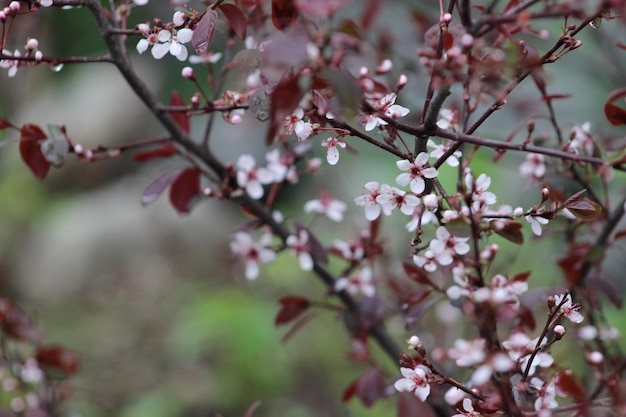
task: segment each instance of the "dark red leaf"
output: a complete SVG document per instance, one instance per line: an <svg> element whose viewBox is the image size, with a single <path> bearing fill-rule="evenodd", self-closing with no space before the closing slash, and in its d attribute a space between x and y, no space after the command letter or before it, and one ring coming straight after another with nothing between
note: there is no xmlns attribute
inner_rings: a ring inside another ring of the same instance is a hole
<svg viewBox="0 0 626 417"><path fill-rule="evenodd" d="M133 155L133 160L137 162L143 162L158 158L163 158L170 157L176 154L177 151L174 145L170 143L166 143L158 148L149 151L139 152Z"/></svg>
<svg viewBox="0 0 626 417"><path fill-rule="evenodd" d="M200 184L201 170L196 167L190 167L183 170L172 183L170 187L170 201L174 208L181 214L188 214L199 196L203 193Z"/></svg>
<svg viewBox="0 0 626 417"><path fill-rule="evenodd" d="M429 286L435 289L438 289L438 286L432 282L425 271L417 266L406 262L403 265L404 270L411 280L415 281L415 282Z"/></svg>
<svg viewBox="0 0 626 417"><path fill-rule="evenodd" d="M502 237L512 242L520 245L524 243L524 238L521 230L523 226L521 223L513 221L506 221L504 227L500 228L494 228L495 232Z"/></svg>
<svg viewBox="0 0 626 417"><path fill-rule="evenodd" d="M209 45L210 45L218 18L218 15L216 11L212 9L208 9L196 25L194 29L191 42L198 55L201 57L207 55Z"/></svg>
<svg viewBox="0 0 626 417"><path fill-rule="evenodd" d="M551 94L545 95L541 98L545 101L549 101L557 99L567 99L571 97L573 95L569 94L560 94L556 93L558 94Z"/></svg>
<svg viewBox="0 0 626 417"><path fill-rule="evenodd" d="M43 338L41 333L34 323L31 317L23 310L6 298L2 298L0 301L0 324L7 335L18 340L31 342L34 343L41 343Z"/></svg>
<svg viewBox="0 0 626 417"><path fill-rule="evenodd" d="M584 198L579 200L573 201L566 205L566 208L577 218L584 221L589 221L594 219L599 216L602 212L601 206L597 203L589 199Z"/></svg>
<svg viewBox="0 0 626 417"><path fill-rule="evenodd" d="M17 128L17 127L7 120L1 117L0 118L0 130L2 130L8 128Z"/></svg>
<svg viewBox="0 0 626 417"><path fill-rule="evenodd" d="M510 281L522 282L526 282L529 278L531 274L531 271L529 271L525 272L519 273L514 276L510 278Z"/></svg>
<svg viewBox="0 0 626 417"><path fill-rule="evenodd" d="M432 408L426 403L421 401L415 394L407 392L397 393L398 398L397 417L436 417L436 415Z"/></svg>
<svg viewBox="0 0 626 417"><path fill-rule="evenodd" d="M622 292L618 289L614 283L602 278L596 277L594 278L589 278L585 281L590 288L593 288L601 292L620 310L623 306L623 299Z"/></svg>
<svg viewBox="0 0 626 417"><path fill-rule="evenodd" d="M611 93L605 104L604 110L607 118L610 123L615 126L621 126L626 124L626 110L612 103L615 101L626 96L626 88L622 88L614 91Z"/></svg>
<svg viewBox="0 0 626 417"><path fill-rule="evenodd" d="M380 399L385 397L385 385L381 371L377 368L371 368L357 379L356 384L356 395L361 401L364 406L368 408L375 404Z"/></svg>
<svg viewBox="0 0 626 417"><path fill-rule="evenodd" d="M348 356L350 360L357 362L367 363L371 363L372 359L367 343L365 341L358 339L353 339L351 343L351 350Z"/></svg>
<svg viewBox="0 0 626 417"><path fill-rule="evenodd" d="M76 373L80 368L80 358L75 352L60 346L52 345L50 346L43 346L38 349L36 356L38 363L44 367L61 373L67 376L70 376Z"/></svg>
<svg viewBox="0 0 626 417"><path fill-rule="evenodd" d="M358 25L352 20L344 19L337 26L335 30L336 32L340 32L355 38L358 39L363 39L364 37L362 32Z"/></svg>
<svg viewBox="0 0 626 417"><path fill-rule="evenodd" d="M24 162L31 170L38 179L43 180L46 176L51 166L50 162L45 157L41 149L41 144L46 138L46 134L37 126L33 124L26 124L21 127L20 154Z"/></svg>
<svg viewBox="0 0 626 417"><path fill-rule="evenodd" d="M335 114L341 114L344 118L349 119L353 118L358 112L362 99L363 93L359 84L355 77L348 71L344 68L339 70L330 70L322 72L322 76L332 89L334 96L339 100L339 113L333 112Z"/></svg>
<svg viewBox="0 0 626 417"><path fill-rule="evenodd" d="M240 39L244 39L246 35L247 24L247 20L245 16L241 10L234 4L230 3L221 3L218 7L223 13L230 27Z"/></svg>
<svg viewBox="0 0 626 417"><path fill-rule="evenodd" d="M357 384L358 380L355 380L345 389L342 395L342 401L345 402L349 401L356 393Z"/></svg>
<svg viewBox="0 0 626 417"><path fill-rule="evenodd" d="M285 118L290 115L300 102L304 94L299 85L299 75L295 75L282 81L275 87L270 96L271 101L270 114L270 124L266 139L266 143L269 147L275 140L276 135Z"/></svg>
<svg viewBox="0 0 626 417"><path fill-rule="evenodd" d="M374 22L380 13L381 6L383 5L383 2L376 0L370 0L364 10L363 14L361 18L361 26L364 31L367 31Z"/></svg>
<svg viewBox="0 0 626 417"><path fill-rule="evenodd" d="M275 319L275 325L278 326L285 324L289 322L300 315L310 307L311 303L307 298L296 296L288 296L290 297L285 297L279 300L281 308Z"/></svg>
<svg viewBox="0 0 626 417"><path fill-rule="evenodd" d="M281 343L285 343L293 337L295 336L295 334L304 328L304 326L310 322L317 314L316 312L311 312L298 319L287 333L281 338Z"/></svg>
<svg viewBox="0 0 626 417"><path fill-rule="evenodd" d="M180 168L172 172L167 173L158 178L148 185L144 191L141 198L141 202L143 205L147 205L155 201L163 191L169 187L176 179L185 168Z"/></svg>
<svg viewBox="0 0 626 417"><path fill-rule="evenodd" d="M536 328L536 321L532 310L524 305L520 305L518 312L515 313L519 318L520 324L526 328L531 331Z"/></svg>
<svg viewBox="0 0 626 417"><path fill-rule="evenodd" d="M580 278L581 267L589 254L592 247L590 243L584 243L571 246L566 255L557 261L557 263L564 273L568 283L572 285L576 284Z"/></svg>
<svg viewBox="0 0 626 417"><path fill-rule="evenodd" d="M443 33L443 46L446 51L452 48L454 43L454 35L449 31L447 31Z"/></svg>
<svg viewBox="0 0 626 417"><path fill-rule="evenodd" d="M190 134L190 117L187 113L183 112L170 112L170 115L183 131ZM173 107L186 106L184 101L177 91L173 91L171 95L169 105Z"/></svg>
<svg viewBox="0 0 626 417"><path fill-rule="evenodd" d="M272 17L272 21L274 25L277 29L282 31L292 24L297 20L298 16L298 10L293 0L272 0L272 5L271 9Z"/></svg>
<svg viewBox="0 0 626 417"><path fill-rule="evenodd" d="M434 299L430 299L411 306L405 313L404 322L405 330L407 331L414 327L419 323L421 319L438 301ZM430 291L426 291L426 295L430 295Z"/></svg>
<svg viewBox="0 0 626 417"><path fill-rule="evenodd" d="M614 236L614 240L621 239L625 237L626 237L626 230L621 230L617 232L616 232Z"/></svg>
<svg viewBox="0 0 626 417"><path fill-rule="evenodd" d="M578 399L582 398L585 394L583 385L574 376L572 370L566 370L561 372L557 375L555 385L561 392Z"/></svg>

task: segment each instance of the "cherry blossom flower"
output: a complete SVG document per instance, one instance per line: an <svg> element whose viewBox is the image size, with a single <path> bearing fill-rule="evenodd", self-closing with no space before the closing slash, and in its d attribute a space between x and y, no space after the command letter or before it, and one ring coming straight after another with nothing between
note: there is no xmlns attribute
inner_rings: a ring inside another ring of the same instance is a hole
<svg viewBox="0 0 626 417"><path fill-rule="evenodd" d="M207 51L206 55L201 56L195 55L190 55L188 61L192 64L214 64L218 62L222 57L222 52L217 52Z"/></svg>
<svg viewBox="0 0 626 417"><path fill-rule="evenodd" d="M569 148L575 151L579 151L577 150L583 148L587 154L593 154L595 145L593 137L590 132L591 125L588 121L580 125L574 125L571 131L570 135L570 139Z"/></svg>
<svg viewBox="0 0 626 417"><path fill-rule="evenodd" d="M309 239L309 235L307 231L303 229L298 231L298 235L292 235L287 237L286 242L292 253L298 260L301 269L305 271L312 271L314 264L313 259L310 253Z"/></svg>
<svg viewBox="0 0 626 417"><path fill-rule="evenodd" d="M437 177L438 171L433 167L427 167L425 166L428 161L429 155L424 152L420 152L413 162L406 160L397 161L396 164L399 169L403 171L408 171L397 176L396 181L400 186L406 186L410 184L411 191L417 195L421 194L425 189L425 178L431 179Z"/></svg>
<svg viewBox="0 0 626 417"><path fill-rule="evenodd" d="M476 211L485 206L495 204L497 200L496 196L494 193L487 191L491 183L491 178L482 172L475 181L472 175L469 172L465 177L465 184L468 190L472 192L471 198L476 207L475 206Z"/></svg>
<svg viewBox="0 0 626 417"><path fill-rule="evenodd" d="M8 68L8 74L7 72L8 77L15 77L17 71L20 64L18 60L4 59L0 61L0 68ZM6 56L20 57L21 55L17 48L13 54L9 51L3 48L2 54Z"/></svg>
<svg viewBox="0 0 626 417"><path fill-rule="evenodd" d="M380 216L381 210L381 206L377 202L376 198L380 195L379 188L379 183L372 181L365 184L363 188L367 192L360 196L355 198L355 202L356 204L365 208L365 213L367 220L372 221L376 220Z"/></svg>
<svg viewBox="0 0 626 417"><path fill-rule="evenodd" d="M585 318L579 313L580 305L578 304L573 304L571 296L569 293L567 294L554 295L555 305L560 307L559 311L573 323L581 323Z"/></svg>
<svg viewBox="0 0 626 417"><path fill-rule="evenodd" d="M512 280L508 280L504 275L498 274L492 278L489 286L480 287L473 292L472 297L476 302L487 302L495 306L502 305L506 305L518 310L520 302L518 297L529 289L526 281Z"/></svg>
<svg viewBox="0 0 626 417"><path fill-rule="evenodd" d="M323 192L319 199L310 200L305 204L304 209L305 213L316 213L323 214L333 221L340 222L343 220L343 215L347 208L346 204L339 200L333 198Z"/></svg>
<svg viewBox="0 0 626 417"><path fill-rule="evenodd" d="M432 139L428 139L427 146L433 148L429 155L434 158L438 159L444 155L450 148L450 146L441 144L441 145L436 144ZM459 159L462 155L461 151L457 150L445 160L447 164L452 167L457 167L460 163Z"/></svg>
<svg viewBox="0 0 626 417"><path fill-rule="evenodd" d="M359 294L360 293L368 297L372 297L375 295L376 291L373 281L373 272L370 266L366 266L353 273L348 277L339 278L336 282L335 287L335 291L339 291L344 290L353 295Z"/></svg>
<svg viewBox="0 0 626 417"><path fill-rule="evenodd" d="M297 107L289 117L287 117L283 125L288 135L294 133L300 141L306 140L312 133L314 128L312 124L303 120L304 115L304 111L302 107Z"/></svg>
<svg viewBox="0 0 626 417"><path fill-rule="evenodd" d="M429 247L433 252L437 261L440 264L445 266L451 264L455 255L465 255L470 251L470 247L467 242L470 238L463 238L452 236L444 226L439 226L436 231L436 238L430 241Z"/></svg>
<svg viewBox="0 0 626 417"><path fill-rule="evenodd" d="M248 233L239 231L235 233L230 244L231 251L235 254L241 256L245 261L245 275L247 279L252 280L257 278L259 274L259 263L269 263L274 261L276 257L276 253L271 249L267 247L271 239L271 235L265 234L261 240L261 244L257 244Z"/></svg>
<svg viewBox="0 0 626 417"><path fill-rule="evenodd" d="M526 155L526 160L520 165L519 170L521 177L527 177L533 179L537 179L542 178L545 174L546 169L544 161L544 156L541 154L535 154L531 153Z"/></svg>
<svg viewBox="0 0 626 417"><path fill-rule="evenodd" d="M454 347L448 350L448 356L455 361L457 366L462 367L469 367L474 365L483 363L487 356L486 349L486 339L479 338L471 341L463 339L457 339L454 343Z"/></svg>
<svg viewBox="0 0 626 417"><path fill-rule="evenodd" d="M423 255L414 255L413 258L414 263L419 267L429 272L433 272L437 270L437 263L435 257L435 253L431 250L426 250Z"/></svg>
<svg viewBox="0 0 626 417"><path fill-rule="evenodd" d="M339 159L339 152L337 148L338 146L342 148L346 148L346 142L338 141L336 137L331 137L328 139L322 141L321 145L327 148L327 162L331 165L336 165Z"/></svg>
<svg viewBox="0 0 626 417"><path fill-rule="evenodd" d="M141 54L147 50L150 45L152 45L151 53L155 59L162 59L168 52L179 60L184 62L188 56L188 52L186 48L183 44L188 43L192 39L193 31L188 28L183 28L173 32L162 28L158 33L147 34L147 38L141 39L136 46L138 52Z"/></svg>
<svg viewBox="0 0 626 417"><path fill-rule="evenodd" d="M376 202L381 205L384 215L391 215L393 211L396 207L400 207L402 212L407 215L412 215L420 202L420 199L414 195L408 194L404 191L386 184L381 185L380 193L376 198Z"/></svg>
<svg viewBox="0 0 626 417"><path fill-rule="evenodd" d="M405 116L409 113L409 109L399 105L394 104L397 97L396 93L389 93L380 99L369 101L373 108L383 113L388 117L398 119ZM387 122L374 114L359 113L357 120L363 127L366 131L370 131L379 126L384 126L388 124Z"/></svg>
<svg viewBox="0 0 626 417"><path fill-rule="evenodd" d="M528 336L521 332L517 331L517 332L512 333L508 340L504 341L502 345L507 351L511 359L517 363L520 371L525 372L533 352L538 344L539 338L531 339ZM554 360L550 354L543 351L538 351L534 357L529 369L528 375L532 375L535 373L537 366L545 368L552 366Z"/></svg>
<svg viewBox="0 0 626 417"><path fill-rule="evenodd" d="M413 392L423 403L427 399L430 393L430 387L429 382L431 373L429 369L422 365L418 365L413 369L401 367L400 371L404 378L400 379L393 384L398 392Z"/></svg>
<svg viewBox="0 0 626 417"><path fill-rule="evenodd" d="M465 411L460 410L456 410L460 412L459 413L452 416L453 417L481 417L480 413L474 410L471 399L467 398L466 397L463 401L463 410Z"/></svg>
<svg viewBox="0 0 626 417"><path fill-rule="evenodd" d="M535 377L530 380L530 385L539 392L537 399L535 400L534 407L539 417L548 417L552 416L551 410L559 406L556 400L557 391L555 381L553 378L547 384L539 378Z"/></svg>
<svg viewBox="0 0 626 417"><path fill-rule="evenodd" d="M292 183L296 183L298 180L298 175L295 167L293 163L293 157L285 153L281 153L280 149L274 149L266 153L267 168L273 175L273 182L281 183L286 180Z"/></svg>
<svg viewBox="0 0 626 417"><path fill-rule="evenodd" d="M40 0L40 2L39 2L41 7L49 7L53 5L53 0ZM146 2L149 0L145 0Z"/></svg>
<svg viewBox="0 0 626 417"><path fill-rule="evenodd" d="M494 372L506 372L512 370L516 364L507 354L500 352L496 352L496 353L489 355L484 364L481 365L476 368L468 380L468 385L473 386L480 386L489 381Z"/></svg>
<svg viewBox="0 0 626 417"><path fill-rule="evenodd" d="M245 189L250 196L255 199L259 199L264 195L263 184L268 184L272 182L274 177L270 171L264 168L258 168L254 157L248 154L243 154L238 159L237 164L237 181L239 186Z"/></svg>
<svg viewBox="0 0 626 417"><path fill-rule="evenodd" d="M436 123L439 128L444 129L451 129L455 130L458 126L456 120L456 112L452 111L453 110L442 108L439 113L440 119Z"/></svg>
<svg viewBox="0 0 626 417"><path fill-rule="evenodd" d="M359 262L364 259L365 253L364 247L360 241L355 241L350 239L349 241L335 240L333 246L339 253L342 258L348 261L353 262Z"/></svg>
<svg viewBox="0 0 626 417"><path fill-rule="evenodd" d="M527 215L526 217L525 215L525 219L531 226L531 228L533 232L536 236L541 236L542 234L542 225L545 225L549 223L549 220L543 217L535 215Z"/></svg>

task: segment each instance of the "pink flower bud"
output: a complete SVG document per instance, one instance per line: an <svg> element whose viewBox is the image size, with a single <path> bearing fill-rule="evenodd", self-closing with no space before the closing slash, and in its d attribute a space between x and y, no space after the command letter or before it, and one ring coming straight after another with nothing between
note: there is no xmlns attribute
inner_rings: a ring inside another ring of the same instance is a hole
<svg viewBox="0 0 626 417"><path fill-rule="evenodd" d="M559 340L565 335L566 331L565 327L561 325L556 325L553 330L555 335L556 340Z"/></svg>
<svg viewBox="0 0 626 417"><path fill-rule="evenodd" d="M598 351L594 351L590 352L585 352L585 360L590 364L595 365L599 365L602 363L604 358L602 353Z"/></svg>
<svg viewBox="0 0 626 417"><path fill-rule="evenodd" d="M194 71L191 67L187 66L182 69L181 73L184 78L190 79L194 79L195 77Z"/></svg>
<svg viewBox="0 0 626 417"><path fill-rule="evenodd" d="M391 60L387 59L385 59L377 66L376 70L375 70L377 74L384 74L390 72L393 68L393 64Z"/></svg>
<svg viewBox="0 0 626 417"><path fill-rule="evenodd" d="M25 49L32 51L38 48L38 40L34 38L29 38L25 46Z"/></svg>
<svg viewBox="0 0 626 417"><path fill-rule="evenodd" d="M440 22L445 23L447 23L451 21L452 20L452 16L451 14L446 12L447 13L442 14L440 20Z"/></svg>
<svg viewBox="0 0 626 417"><path fill-rule="evenodd" d="M418 346L421 342L421 341L418 336L414 335L408 339L408 344L414 348Z"/></svg>
<svg viewBox="0 0 626 417"><path fill-rule="evenodd" d="M136 26L137 30L138 30L143 33L147 33L150 31L150 27L148 24L144 23L141 23Z"/></svg>
<svg viewBox="0 0 626 417"><path fill-rule="evenodd" d="M524 215L524 209L521 207L516 207L513 212L513 216L518 217L520 217Z"/></svg>
<svg viewBox="0 0 626 417"><path fill-rule="evenodd" d="M8 6L8 8L12 11L16 12L20 10L20 3L17 1L12 1Z"/></svg>
<svg viewBox="0 0 626 417"><path fill-rule="evenodd" d="M360 77L364 77L368 75L369 74L369 70L367 69L368 68L363 66L359 68L359 73Z"/></svg>
<svg viewBox="0 0 626 417"><path fill-rule="evenodd" d="M542 198L545 200L543 201L547 200L550 194L550 192L548 188L546 187L544 187L541 192L542 194Z"/></svg>
<svg viewBox="0 0 626 417"><path fill-rule="evenodd" d="M401 74L398 78L398 80L396 86L397 90L399 90L401 89L407 84L408 80L407 76L405 74Z"/></svg>
<svg viewBox="0 0 626 417"><path fill-rule="evenodd" d="M35 52L35 57L36 61L41 61L43 58L43 53L39 50Z"/></svg>
<svg viewBox="0 0 626 417"><path fill-rule="evenodd" d="M474 41L474 37L471 35L467 33L466 33L461 36L460 41L461 45L465 47L469 47L473 45Z"/></svg>

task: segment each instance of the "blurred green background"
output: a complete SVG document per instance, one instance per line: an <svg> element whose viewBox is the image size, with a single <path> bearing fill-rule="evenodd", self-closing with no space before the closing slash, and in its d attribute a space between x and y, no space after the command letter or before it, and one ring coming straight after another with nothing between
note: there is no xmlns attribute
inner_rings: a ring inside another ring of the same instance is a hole
<svg viewBox="0 0 626 417"><path fill-rule="evenodd" d="M241 264L233 261L228 246L230 232L248 218L224 203L207 201L182 218L170 206L165 195L148 207L140 206L141 191L157 176L185 163L181 160L136 165L128 155L88 165L70 161L61 170L54 169L44 183L38 182L20 161L16 144L1 147L0 162L0 290L32 311L50 343L61 343L80 353L84 367L74 381L75 392L67 409L68 415L140 417L211 416L218 412L227 417L240 416L256 400L263 402L255 416L321 417L326 416L394 416L394 398L367 410L356 401L341 403L341 392L367 368L345 360L351 345L340 318L324 312L285 345L280 341L286 330L273 327L279 297L300 294L323 300L326 289L311 275L301 272L289 255L283 255L276 264L264 268L258 281L245 281ZM162 131L110 64L68 65L57 74L44 67L20 68L15 79L0 73L0 115L16 123L65 123L72 141L88 147L112 145L159 135ZM603 116L603 102L610 91L626 85L625 54L611 45L625 33L617 20L583 32L584 47L548 68L549 92L573 93L572 98L554 102L561 124L591 122L593 132L610 137L624 134L610 129ZM320 219L315 225L329 243L345 234L356 236L365 223L362 209L351 204L368 180L392 183L397 174L394 159L351 139L359 155L343 152L338 167L325 166L317 182L306 180L282 194L281 210L299 217L303 203L325 189L349 204L348 213L340 228ZM415 49L420 46L424 28L419 19L436 21L437 7L428 10L419 2L388 1L367 39L373 45L387 43L396 59L395 75L405 71L411 80L399 102L412 110L410 117L417 118L425 86L425 72L418 67ZM8 49L20 48L28 36L37 37L45 54L64 56L105 53L87 11L47 9L29 17L10 34ZM491 272L513 274L532 269L531 287L557 286L561 275L554 261L565 251L551 238L518 247L494 237L503 248ZM517 175L522 155L507 154L499 165L493 165L491 151L478 154L473 169L492 176L492 188L501 202L529 207L540 201L539 191ZM194 86L179 76L183 64L169 56L160 61L134 53L135 38L127 44L138 71L165 102L174 88L188 101ZM480 132L487 137L502 138L525 116L545 114L536 89L530 82L514 93L510 105L496 114ZM261 156L264 127L250 117L238 128L217 122L214 145L220 154L232 160L243 149ZM449 311L443 302L414 331L431 344L435 336L449 345L464 332L463 325L439 326ZM409 254L403 216L384 219L390 253ZM133 9L130 21L136 24L156 16L169 21L172 11L167 2L153 1L148 7ZM624 270L624 244L611 249L604 271L610 280ZM559 25L541 22L552 34L547 41L528 38L541 51L558 37ZM613 188L615 202L625 191L623 176L618 173ZM408 337L398 319L390 324L400 344ZM624 327L623 312L608 310L610 324ZM455 172L442 170L442 181L454 185ZM217 51L224 43L223 29L213 42ZM550 132L548 124L538 119L536 131ZM385 357L380 360L393 376L397 371ZM373 67L381 57L374 57L359 62ZM11 140L15 134L5 131L3 140ZM313 146L322 158L324 148ZM200 119L194 131L204 129ZM623 293L623 282L614 282ZM555 220L553 230L563 229ZM441 328L433 337L433 325Z"/></svg>

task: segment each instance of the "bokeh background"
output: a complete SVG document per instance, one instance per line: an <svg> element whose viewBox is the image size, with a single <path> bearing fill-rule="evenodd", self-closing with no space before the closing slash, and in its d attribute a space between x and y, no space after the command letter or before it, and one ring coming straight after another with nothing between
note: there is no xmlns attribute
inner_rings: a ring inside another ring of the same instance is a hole
<svg viewBox="0 0 626 417"><path fill-rule="evenodd" d="M366 409L356 401L341 403L341 392L366 368L345 360L351 344L340 317L324 312L287 343L280 343L287 330L273 326L279 297L301 293L324 300L325 288L311 275L302 272L286 253L254 282L245 281L242 266L232 259L228 246L231 231L248 219L232 206L211 200L198 205L189 216L179 217L164 196L147 208L140 205L141 192L156 177L185 163L179 159L139 165L128 155L87 165L71 160L62 169L54 169L43 183L36 180L20 160L16 144L6 144L0 151L0 292L15 299L34 315L49 342L67 345L81 354L83 368L74 381L75 392L67 408L67 415L139 417L212 416L219 412L226 417L239 416L256 400L263 402L255 416L392 416L394 398ZM14 79L0 72L0 115L16 123L65 124L72 140L87 147L108 146L159 135L163 132L110 64L67 65L58 73L44 67L21 68ZM561 124L591 122L592 131L607 139L621 136L624 132L610 128L603 115L604 101L610 91L626 85L626 52L613 47L614 40L626 40L620 20L582 32L583 48L548 67L549 92L573 94L570 99L554 101ZM338 167L325 166L317 181L305 180L283 192L278 205L288 215L303 217L302 204L324 189L348 203L349 210L341 228L319 219L316 226L328 243L346 234L355 236L366 223L361 208L351 204L367 180L391 183L397 174L393 158L351 140L359 154L343 153ZM422 44L423 32L437 20L438 5L415 1L386 1L367 40L372 56L351 63L374 66L381 58L394 57L394 77L404 71L411 81L398 101L413 111L409 117L417 118L426 84L414 50ZM44 54L62 56L103 54L105 49L86 10L46 9L24 20L27 24L13 27L7 49L21 48L27 37L37 37ZM565 251L551 237L519 248L496 237L494 241L504 248L492 271L512 274L532 269L531 287L557 286L561 275L554 261ZM490 151L478 154L472 168L492 176L492 188L501 202L528 207L540 201L539 190L517 174L523 156L510 153L495 167ZM148 54L137 56L132 38L128 45L135 66L165 103L174 88L188 101L194 87L179 75L183 65L170 55L157 62ZM528 82L511 96L511 105L497 113L480 132L487 137L504 138L523 117L546 114L536 87ZM232 161L241 150L262 156L264 126L249 116L238 128L218 122L213 141L217 153ZM449 324L454 312L444 303L435 307L413 331L428 341L433 328L446 329L449 344L464 332L462 324ZM399 254L409 254L403 218L385 218L387 246ZM169 21L173 11L167 1L152 1L148 6L133 9L130 22L142 22L156 16ZM610 280L624 271L624 244L612 247L604 272ZM529 36L527 41L543 51L559 36L560 24L540 23L551 32L546 42ZM623 314L608 305L607 318L625 334ZM618 173L613 186L614 202L625 192L624 178ZM398 319L390 324L400 343L409 336ZM357 3L334 18L358 15L366 2ZM223 48L225 27L219 28L212 46L216 52ZM538 118L536 132L550 132L549 126ZM443 181L453 185L455 173L442 172ZM392 375L398 371L382 356L381 361ZM0 137L8 143L14 134L0 131ZM389 48L383 56L374 53L381 44ZM616 288L623 292L624 284L615 278ZM202 132L201 119L194 130ZM551 227L561 230L558 220ZM196 66L197 74L208 73Z"/></svg>

